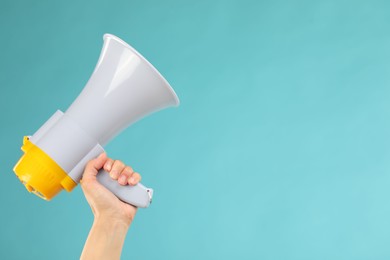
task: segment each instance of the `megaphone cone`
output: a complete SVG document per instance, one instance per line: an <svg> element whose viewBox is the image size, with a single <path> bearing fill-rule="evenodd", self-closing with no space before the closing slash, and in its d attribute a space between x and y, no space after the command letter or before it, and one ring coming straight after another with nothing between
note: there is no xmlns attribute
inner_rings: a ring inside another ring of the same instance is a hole
<svg viewBox="0 0 390 260"><path fill-rule="evenodd" d="M104 151L103 146L129 125L149 114L167 107L179 105L179 99L169 84L164 78L145 58L129 45L114 35L105 34L103 48L94 71L85 87L77 98L65 112L58 111L30 137L26 137L22 148L24 154L14 168L16 174L26 187L30 191L45 199L49 200L63 189L70 191L75 187L81 178L84 167L88 161ZM98 173L98 180L122 200L138 207L148 207L151 201L153 190L145 187L141 184L134 186L121 186L106 174Z"/></svg>

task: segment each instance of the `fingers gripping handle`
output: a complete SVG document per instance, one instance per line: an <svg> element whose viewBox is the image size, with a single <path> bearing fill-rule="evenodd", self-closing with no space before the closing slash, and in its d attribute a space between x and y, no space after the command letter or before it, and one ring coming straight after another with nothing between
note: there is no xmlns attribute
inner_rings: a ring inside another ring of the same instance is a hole
<svg viewBox="0 0 390 260"><path fill-rule="evenodd" d="M144 186L139 183L135 186L127 185L120 185L117 180L112 179L107 172L101 169L97 175L97 179L99 182L101 184L117 196L121 200L127 203L137 207L145 208L149 206L152 200L153 190Z"/></svg>
<svg viewBox="0 0 390 260"><path fill-rule="evenodd" d="M107 172L102 169L98 173L97 178L100 183L109 190L113 193L121 200L129 204L139 207L145 208L149 206L152 200L153 190L144 186L140 183L134 186L126 185L125 186L121 185L115 180L112 179ZM79 182L81 178L86 164L91 160L99 156L104 150L100 144L96 144L78 163L70 172L68 175L77 182Z"/></svg>

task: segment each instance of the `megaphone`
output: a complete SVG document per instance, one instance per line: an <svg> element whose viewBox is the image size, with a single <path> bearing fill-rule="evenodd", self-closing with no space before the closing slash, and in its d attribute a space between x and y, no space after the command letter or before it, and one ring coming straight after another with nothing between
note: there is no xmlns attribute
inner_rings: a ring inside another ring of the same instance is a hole
<svg viewBox="0 0 390 260"><path fill-rule="evenodd" d="M158 71L140 54L128 44L116 36L109 34L104 34L104 44L97 64L87 84L77 98L64 113L58 110L31 136L24 137L22 149L24 153L15 166L14 171L27 190L46 200L50 200L63 189L69 192L79 183L86 163L104 151L103 146L123 130L136 121L149 114L167 107L179 105L179 99L170 85ZM138 207L148 207L151 202L154 190L146 187L140 183L134 186L123 186L109 177L110 176L101 169L97 176L98 181L123 201Z"/></svg>

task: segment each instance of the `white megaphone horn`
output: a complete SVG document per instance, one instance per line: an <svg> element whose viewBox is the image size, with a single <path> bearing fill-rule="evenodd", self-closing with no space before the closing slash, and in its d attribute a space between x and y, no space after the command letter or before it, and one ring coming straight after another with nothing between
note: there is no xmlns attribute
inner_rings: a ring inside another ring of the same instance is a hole
<svg viewBox="0 0 390 260"><path fill-rule="evenodd" d="M114 35L104 34L104 45L95 69L87 84L75 101L64 113L58 110L32 136L24 138L22 149L24 153L14 168L14 172L29 191L34 193L43 199L50 200L63 189L70 191L75 187L80 180L86 163L104 151L103 146L125 128L146 115L164 108L178 105L179 101L174 91L163 77L147 60L128 44ZM152 198L153 190L144 186L140 183L135 186L122 186L101 170L98 175L98 181L111 191L121 200L138 207L148 207Z"/></svg>

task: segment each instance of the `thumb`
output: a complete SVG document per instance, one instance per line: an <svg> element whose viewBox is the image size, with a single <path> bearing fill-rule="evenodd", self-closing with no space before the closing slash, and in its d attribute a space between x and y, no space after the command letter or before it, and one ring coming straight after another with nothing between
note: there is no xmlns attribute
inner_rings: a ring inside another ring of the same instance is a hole
<svg viewBox="0 0 390 260"><path fill-rule="evenodd" d="M96 177L98 172L103 166L107 160L107 156L105 152L104 152L98 156L98 157L94 159L89 161L85 168L83 176L84 181L85 180L89 179L93 180L96 180Z"/></svg>

